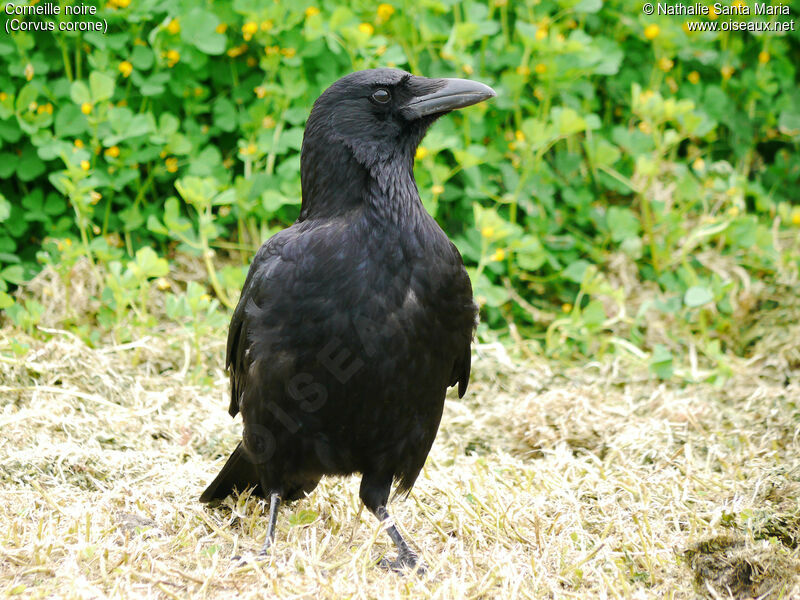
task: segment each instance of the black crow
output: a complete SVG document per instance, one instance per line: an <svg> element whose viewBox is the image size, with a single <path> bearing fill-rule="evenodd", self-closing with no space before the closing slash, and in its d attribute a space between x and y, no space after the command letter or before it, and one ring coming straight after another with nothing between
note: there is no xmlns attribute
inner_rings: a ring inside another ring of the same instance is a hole
<svg viewBox="0 0 800 600"><path fill-rule="evenodd" d="M243 414L243 439L200 499L204 503L253 486L254 493L270 500L270 516L263 554L273 541L279 502L299 498L313 490L322 476L362 473L360 496L367 508L382 522L389 518L386 506L394 479L401 494L411 489L432 446L442 414L447 387L458 385L459 397L465 393L470 373L470 346L477 315L470 282L459 252L421 203L413 174L415 152L427 129L440 115L496 96L490 87L468 80L424 78L396 69L383 68L352 73L335 82L316 100L306 126L301 153L302 206L297 222L264 242L253 260L230 325L226 361L231 383L230 415ZM393 566L414 566L418 559L393 524L387 529L400 554Z"/></svg>

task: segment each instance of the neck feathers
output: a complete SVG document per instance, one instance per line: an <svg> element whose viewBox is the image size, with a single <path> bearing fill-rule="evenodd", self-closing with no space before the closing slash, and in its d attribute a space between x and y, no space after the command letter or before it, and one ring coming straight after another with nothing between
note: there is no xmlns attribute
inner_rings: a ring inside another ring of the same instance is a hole
<svg viewBox="0 0 800 600"><path fill-rule="evenodd" d="M387 157L371 154L362 147L357 154L354 149L335 144L324 146L316 146L313 152L304 147L301 160L302 205L300 219L333 217L360 208L365 210L369 216L374 218L375 224L398 225L413 219L418 211L424 211L420 199L413 172L413 151L398 148L397 152Z"/></svg>

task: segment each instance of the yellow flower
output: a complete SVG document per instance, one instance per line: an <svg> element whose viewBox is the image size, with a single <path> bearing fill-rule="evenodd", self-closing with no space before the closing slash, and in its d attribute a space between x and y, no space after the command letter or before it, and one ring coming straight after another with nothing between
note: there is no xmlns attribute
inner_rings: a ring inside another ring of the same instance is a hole
<svg viewBox="0 0 800 600"><path fill-rule="evenodd" d="M548 31L546 27L541 26L537 28L535 35L535 39L539 41L541 41L548 37Z"/></svg>
<svg viewBox="0 0 800 600"><path fill-rule="evenodd" d="M481 229L481 233L482 237L488 238L492 238L493 237L495 233L495 229L490 226L486 226Z"/></svg>
<svg viewBox="0 0 800 600"><path fill-rule="evenodd" d="M638 127L642 132L646 134L650 134L652 131L652 129L649 123L645 121L643 121L639 123Z"/></svg>
<svg viewBox="0 0 800 600"><path fill-rule="evenodd" d="M130 2L130 0L115 0L115 4L119 7L121 8L125 8L129 6Z"/></svg>
<svg viewBox="0 0 800 600"><path fill-rule="evenodd" d="M660 32L660 27L656 24L649 24L644 30L644 34L645 38L652 41L659 36Z"/></svg>
<svg viewBox="0 0 800 600"><path fill-rule="evenodd" d="M699 83L700 79L700 75L697 71L693 71L688 74L687 78L690 83L695 84Z"/></svg>
<svg viewBox="0 0 800 600"><path fill-rule="evenodd" d="M569 303L564 303L561 308L563 313L568 313L572 311L573 306Z"/></svg>
<svg viewBox="0 0 800 600"><path fill-rule="evenodd" d="M291 47L287 47L289 48L285 48L281 49L281 54L287 58L291 58L295 56L296 54L296 49Z"/></svg>
<svg viewBox="0 0 800 600"><path fill-rule="evenodd" d="M431 190L434 195L441 195L444 191L444 186L440 184L437 184L432 186Z"/></svg>
<svg viewBox="0 0 800 600"><path fill-rule="evenodd" d="M8 97L8 94L5 92L0 92L0 102L4 102Z"/></svg>
<svg viewBox="0 0 800 600"><path fill-rule="evenodd" d="M168 66L173 67L180 59L180 55L178 51L172 49L167 51L166 55Z"/></svg>
<svg viewBox="0 0 800 600"><path fill-rule="evenodd" d="M243 38L248 42L252 37L258 30L258 24L254 22L247 22L242 26Z"/></svg>
<svg viewBox="0 0 800 600"><path fill-rule="evenodd" d="M367 35L370 36L374 33L374 28L371 24L364 22L358 26L358 30L362 33Z"/></svg>
<svg viewBox="0 0 800 600"><path fill-rule="evenodd" d="M536 64L534 69L537 74L542 75L547 72L547 67L548 66L543 63L540 63Z"/></svg>
<svg viewBox="0 0 800 600"><path fill-rule="evenodd" d="M94 191L90 191L90 204L95 205L102 199L102 195L98 192ZM99 230L95 232L95 233L99 233Z"/></svg>
<svg viewBox="0 0 800 600"><path fill-rule="evenodd" d="M26 78L27 81L31 81L34 75L34 68L31 62L27 63L24 69L24 74Z"/></svg>
<svg viewBox="0 0 800 600"><path fill-rule="evenodd" d="M263 86L258 86L254 89L255 95L256 93L257 98L262 99L266 96L266 92L267 92L266 88Z"/></svg>
<svg viewBox="0 0 800 600"><path fill-rule="evenodd" d="M530 68L526 65L521 65L516 68L516 70L517 74L522 75L520 76L526 77L530 75Z"/></svg>
<svg viewBox="0 0 800 600"><path fill-rule="evenodd" d="M267 116L262 119L262 127L266 129L271 129L275 127L277 123L276 122L274 118L270 116Z"/></svg>
<svg viewBox="0 0 800 600"><path fill-rule="evenodd" d="M415 157L416 160L421 160L425 158L429 153L427 149L423 146L419 146L416 150Z"/></svg>
<svg viewBox="0 0 800 600"><path fill-rule="evenodd" d="M504 249L497 248L494 252L489 258L492 261L501 261L504 259L506 254Z"/></svg>
<svg viewBox="0 0 800 600"><path fill-rule="evenodd" d="M739 207L734 205L735 206L731 206L727 211L727 214L732 217L734 217L738 216L740 211Z"/></svg>
<svg viewBox="0 0 800 600"><path fill-rule="evenodd" d="M81 112L86 115L89 115L92 111L92 104L88 102L86 102L81 105Z"/></svg>
<svg viewBox="0 0 800 600"><path fill-rule="evenodd" d="M248 48L247 44L243 44L238 46L231 48L227 51L227 56L234 58L239 56L246 52Z"/></svg>
<svg viewBox="0 0 800 600"><path fill-rule="evenodd" d="M246 149L246 153L250 155L256 154L257 150L257 147L253 142L249 143Z"/></svg>
<svg viewBox="0 0 800 600"><path fill-rule="evenodd" d="M120 150L118 146L114 145L105 150L104 154L108 157L114 158L118 158L120 154Z"/></svg>
<svg viewBox="0 0 800 600"><path fill-rule="evenodd" d="M83 148L84 146L84 142L80 139L75 139L74 142L74 146L79 149Z"/></svg>
<svg viewBox="0 0 800 600"><path fill-rule="evenodd" d="M305 14L306 18L310 18L319 14L320 14L320 10L318 7L312 6L307 8L306 7Z"/></svg>
<svg viewBox="0 0 800 600"><path fill-rule="evenodd" d="M467 64L463 64L462 66L462 70L463 70L465 74L470 75L474 73L474 69L471 65Z"/></svg>
<svg viewBox="0 0 800 600"><path fill-rule="evenodd" d="M177 18L173 18L169 23L166 28L169 33L173 35L178 34L181 30L180 22Z"/></svg>
<svg viewBox="0 0 800 600"><path fill-rule="evenodd" d="M693 162L692 166L695 171L701 171L705 169L705 163L703 159L699 157Z"/></svg>
<svg viewBox="0 0 800 600"><path fill-rule="evenodd" d="M732 3L732 7L736 10L738 15L738 13L742 7L746 6L745 2L741 0L734 0Z"/></svg>
<svg viewBox="0 0 800 600"><path fill-rule="evenodd" d="M272 29L274 25L273 21L269 20L265 20L267 21L262 21L260 24L260 29L263 31L268 31Z"/></svg>
<svg viewBox="0 0 800 600"><path fill-rule="evenodd" d="M280 53L280 47L276 45L272 45L274 46L269 46L265 47L264 51L267 56L272 56Z"/></svg>
<svg viewBox="0 0 800 600"><path fill-rule="evenodd" d="M716 20L718 17L718 13L715 8L713 3L709 6L709 11L707 16L709 20Z"/></svg>
<svg viewBox="0 0 800 600"><path fill-rule="evenodd" d="M166 170L170 173L175 173L178 169L178 162L177 158L173 157L168 157L165 161Z"/></svg>
<svg viewBox="0 0 800 600"><path fill-rule="evenodd" d="M800 226L800 206L796 206L792 208L791 219L792 224L796 226Z"/></svg>
<svg viewBox="0 0 800 600"><path fill-rule="evenodd" d="M392 16L395 11L394 7L391 4L383 3L378 6L377 10L377 14L378 18L381 22L385 22Z"/></svg>
<svg viewBox="0 0 800 600"><path fill-rule="evenodd" d="M665 72L669 72L673 67L674 63L671 59L664 57L658 60L658 65L661 70Z"/></svg>
<svg viewBox="0 0 800 600"><path fill-rule="evenodd" d="M215 29L216 33L220 34L224 34L227 30L228 26L226 23L219 23L221 24L217 25Z"/></svg>
<svg viewBox="0 0 800 600"><path fill-rule="evenodd" d="M163 277L159 277L155 282L159 290L165 290L170 288L171 286L170 281Z"/></svg>
<svg viewBox="0 0 800 600"><path fill-rule="evenodd" d="M519 142L524 142L526 138L525 137L524 133L520 130L516 130L514 134L515 139Z"/></svg>
<svg viewBox="0 0 800 600"><path fill-rule="evenodd" d="M724 80L726 80L730 79L734 72L734 68L730 65L726 65L721 68L721 74Z"/></svg>
<svg viewBox="0 0 800 600"><path fill-rule="evenodd" d="M133 64L128 61L123 61L119 63L118 69L122 74L125 78L129 77L133 69Z"/></svg>
<svg viewBox="0 0 800 600"><path fill-rule="evenodd" d="M91 166L89 161L87 160L83 160L80 162L80 166L83 171L87 171L89 170Z"/></svg>
<svg viewBox="0 0 800 600"><path fill-rule="evenodd" d="M763 64L767 63L770 59L770 55L769 52L765 51L761 51L758 56L758 59L759 63Z"/></svg>

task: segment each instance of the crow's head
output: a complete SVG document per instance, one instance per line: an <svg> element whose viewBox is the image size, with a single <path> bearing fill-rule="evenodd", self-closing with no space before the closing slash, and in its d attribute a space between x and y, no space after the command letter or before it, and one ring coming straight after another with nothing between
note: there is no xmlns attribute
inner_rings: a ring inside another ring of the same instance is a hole
<svg viewBox="0 0 800 600"><path fill-rule="evenodd" d="M438 79L415 76L398 69L382 68L356 72L343 77L330 86L316 101L306 126L303 153L308 150L309 146L322 144L336 147L339 152L351 152L358 162L369 168L372 164L406 156L413 153L430 125L440 116L455 109L472 105L495 96L495 91L482 83L460 79Z"/></svg>
<svg viewBox="0 0 800 600"><path fill-rule="evenodd" d="M306 125L301 155L301 174L303 194L302 221L312 210L329 212L346 209L350 202L355 202L368 185L366 179L390 176L395 179L404 173L413 181L413 159L415 151L430 125L440 116L456 109L472 105L497 95L491 88L481 83L460 79L438 79L415 76L398 69L382 68L356 72L343 77L330 86L316 101Z"/></svg>

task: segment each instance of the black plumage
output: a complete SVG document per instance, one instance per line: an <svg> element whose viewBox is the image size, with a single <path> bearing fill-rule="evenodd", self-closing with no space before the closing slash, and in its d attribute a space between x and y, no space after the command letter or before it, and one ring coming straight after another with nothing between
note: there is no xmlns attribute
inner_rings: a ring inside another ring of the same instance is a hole
<svg viewBox="0 0 800 600"><path fill-rule="evenodd" d="M414 152L429 127L441 114L488 99L495 93L484 84L458 79L427 79L391 68L356 72L337 81L316 100L305 130L301 156L302 208L297 223L271 237L255 255L230 325L226 363L231 379L230 415L243 414L243 439L201 498L204 503L254 485L254 492L272 501L265 551L271 543L279 501L296 499L312 491L322 476L362 473L360 499L381 521L388 518L386 507L393 480L401 493L412 489L437 433L447 387L458 385L459 397L465 393L470 373L470 345L477 317L472 290L460 253L421 204L413 173ZM414 565L417 559L393 525L387 530L399 548L399 564Z"/></svg>

